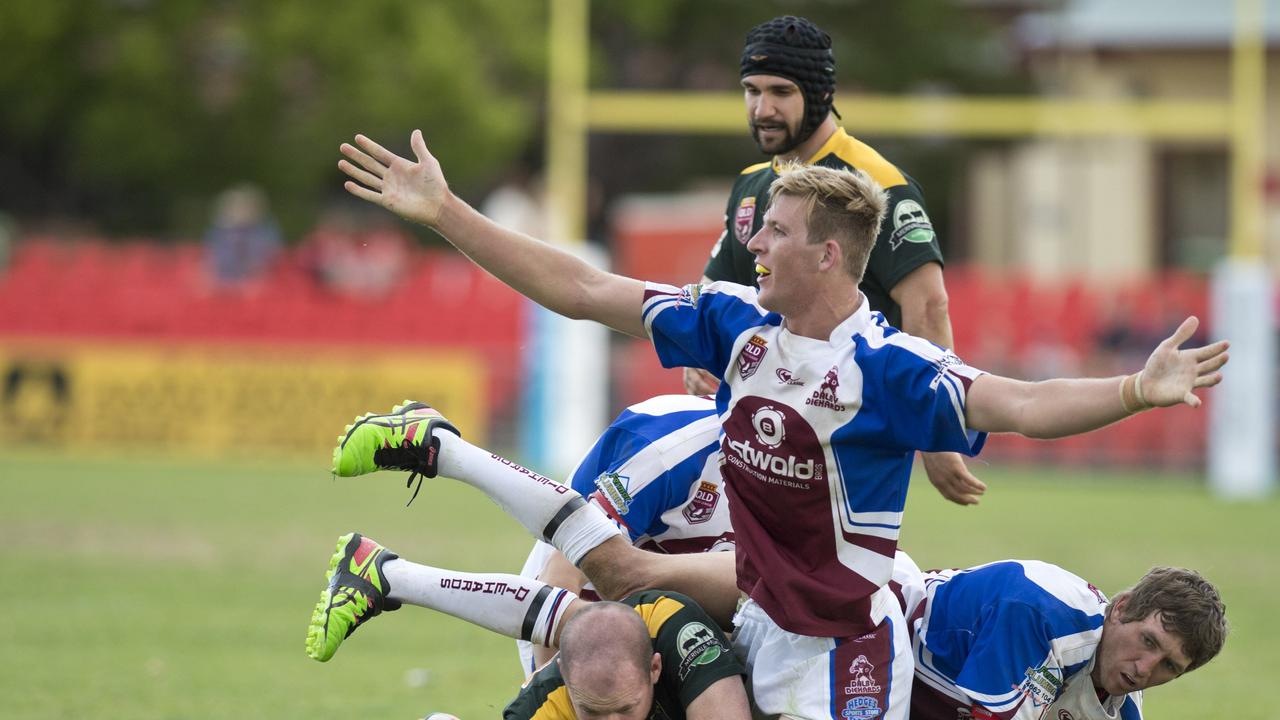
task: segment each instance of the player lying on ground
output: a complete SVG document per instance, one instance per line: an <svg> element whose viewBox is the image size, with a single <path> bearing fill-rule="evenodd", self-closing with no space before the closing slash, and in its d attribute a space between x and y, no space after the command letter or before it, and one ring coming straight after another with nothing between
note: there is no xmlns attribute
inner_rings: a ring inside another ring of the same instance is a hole
<svg viewBox="0 0 1280 720"><path fill-rule="evenodd" d="M967 569L920 572L908 555L898 552L893 576L907 618L916 662L910 714L914 720L953 720L958 717L1032 719L1135 720L1141 718L1142 692L1204 665L1220 651L1226 635L1225 609L1215 588L1192 570L1156 568L1109 603L1096 587L1062 568L1038 561L1002 561ZM563 589L516 575L461 573L407 562L366 538L353 534L340 538L325 588L308 631L308 653L326 661L356 628L379 613L408 603L440 611L511 637L562 648L573 632L560 629L592 627L570 620L590 606ZM662 655L654 702L666 708L685 708L695 720L723 701L737 707L741 685L719 632L691 600L675 594L647 591L627 599L652 628L653 651ZM875 717L879 708L875 666L884 660L854 641L840 645L833 654L843 671L832 712L852 718ZM540 670L508 710L508 717L530 718L539 708L557 708L554 690L564 685L565 658ZM569 686L568 698L599 695Z"/></svg>
<svg viewBox="0 0 1280 720"><path fill-rule="evenodd" d="M714 622L690 599L676 593L652 590L635 593L621 602L581 602L570 592L515 575L459 573L408 562L367 537L352 533L340 538L327 575L329 582L314 613L307 637L307 653L319 661L329 660L341 642L364 621L406 603L441 611L506 635L560 648L559 658L537 671L503 713L506 720L566 720L599 717L640 720L653 717L675 720L749 720L750 713L742 676L745 672Z"/></svg>
<svg viewBox="0 0 1280 720"><path fill-rule="evenodd" d="M658 396L628 407L609 425L572 471L567 484L605 512L634 546L660 553L679 554L733 550L734 540L719 465L719 421L713 400L685 395ZM551 546L537 540L520 574L571 590L587 600L599 597L586 577ZM544 646L518 641L521 664L527 675L545 663L553 653Z"/></svg>
<svg viewBox="0 0 1280 720"><path fill-rule="evenodd" d="M861 637L889 659L877 666L876 686L886 691L875 698L885 720L905 719L911 664L900 607L888 589L912 460L916 451L978 453L988 432L1015 432L1034 437L1059 437L1095 429L1152 406L1200 402L1192 390L1220 382L1226 342L1182 352L1176 348L1195 331L1191 317L1155 351L1142 371L1124 378L1056 380L1028 383L981 373L939 347L896 331L870 310L857 287L886 207L885 192L864 174L813 166L788 172L773 183L766 222L748 244L760 268L759 290L723 283L677 289L602 272L565 252L495 225L452 194L419 132L410 138L416 163L400 157L362 136L342 148L349 192L432 227L494 276L546 307L569 317L592 319L631 335L652 337L663 363L670 367L702 367L720 377L717 405L724 431L722 471L732 507L739 588L750 596L735 621L747 651L755 700L763 713L834 718L833 649L845 638ZM537 536L563 535L559 549L577 564L588 549L614 538L625 549L643 554L613 533L600 534L578 496L567 506L558 484L545 481L556 488L544 503L522 492L517 506L499 501ZM699 555L675 558L700 577ZM702 603L717 620L730 608ZM458 469L467 475L488 475L478 467ZM685 586L659 582L644 585L684 590Z"/></svg>

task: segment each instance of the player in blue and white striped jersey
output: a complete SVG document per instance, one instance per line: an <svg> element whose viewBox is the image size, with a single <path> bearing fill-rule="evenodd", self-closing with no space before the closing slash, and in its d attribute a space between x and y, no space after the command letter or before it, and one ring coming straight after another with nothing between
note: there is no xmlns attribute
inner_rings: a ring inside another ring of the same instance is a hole
<svg viewBox="0 0 1280 720"><path fill-rule="evenodd" d="M714 401L708 398L684 395L657 396L626 408L609 426L574 469L568 484L612 519L636 547L671 554L733 550L734 540L718 457L720 426ZM586 600L600 598L585 576L549 544L537 540L520 574L571 590ZM517 640L522 667L527 676L551 658L553 649Z"/></svg>
<svg viewBox="0 0 1280 720"><path fill-rule="evenodd" d="M911 706L911 720L1041 720L1141 720L1142 690L1167 682L1210 661L1221 649L1226 633L1225 608L1215 587L1192 570L1155 567L1131 589L1118 593L1110 603L1096 587L1064 569L1041 561L1005 560L967 569L920 572L900 555L894 578L901 581L915 654L915 676Z"/></svg>

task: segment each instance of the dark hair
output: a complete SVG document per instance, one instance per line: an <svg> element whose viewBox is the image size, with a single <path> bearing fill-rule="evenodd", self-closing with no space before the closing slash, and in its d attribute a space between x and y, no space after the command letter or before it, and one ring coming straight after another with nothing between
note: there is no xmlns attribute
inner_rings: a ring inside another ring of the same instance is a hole
<svg viewBox="0 0 1280 720"><path fill-rule="evenodd" d="M835 64L830 36L807 19L789 15L775 18L754 27L748 32L741 57L740 78L758 74L783 77L795 83L801 91L805 102L805 114L796 140L801 143L811 135L833 109L833 98L835 87Z"/></svg>
<svg viewBox="0 0 1280 720"><path fill-rule="evenodd" d="M1208 581L1193 570L1170 567L1154 567L1133 588L1117 594L1108 610L1124 598L1124 605L1120 612L1119 620L1126 623L1145 619L1153 613L1159 613L1163 628L1181 639L1190 661L1187 671L1203 666L1220 652L1228 631L1224 605L1216 588Z"/></svg>

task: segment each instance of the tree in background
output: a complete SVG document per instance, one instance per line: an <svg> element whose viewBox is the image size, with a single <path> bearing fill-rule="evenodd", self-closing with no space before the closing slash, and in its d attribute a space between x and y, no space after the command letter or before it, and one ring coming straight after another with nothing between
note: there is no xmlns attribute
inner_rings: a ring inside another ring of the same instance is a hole
<svg viewBox="0 0 1280 720"><path fill-rule="evenodd" d="M244 181L263 187L288 239L301 237L340 190L336 145L358 130L383 138L407 138L409 128L422 127L463 196L476 199L496 183L508 166L541 142L548 0L368 0L354 3L335 0L46 0L0 3L0 208L23 220L63 216L84 220L109 233L196 238L218 191ZM808 15L834 36L840 92L998 92L1012 89L1011 63L989 16L945 0L591 0L592 85L609 88L676 88L735 91L741 40L749 27L776 14ZM681 189L693 177L726 177L759 157L744 128L733 138L598 136L592 139L591 171L604 201L625 192ZM910 158L894 155L927 185L935 207L944 207L943 184ZM921 151L927 156L948 151L935 145ZM594 236L604 234L597 211Z"/></svg>
<svg viewBox="0 0 1280 720"><path fill-rule="evenodd" d="M545 4L483 0L451 3L375 0L353 3L330 0L276 0L270 3L191 0L47 0L39 3L0 3L0 47L6 48L0 74L0 203L18 216L87 216L108 231L195 235L207 216L210 199L221 189L244 180L264 186L290 237L309 227L320 205L337 189L336 144L359 130L386 137L407 135L406 129L419 126L449 138L435 143L461 188L481 182L525 146L534 133L545 58Z"/></svg>

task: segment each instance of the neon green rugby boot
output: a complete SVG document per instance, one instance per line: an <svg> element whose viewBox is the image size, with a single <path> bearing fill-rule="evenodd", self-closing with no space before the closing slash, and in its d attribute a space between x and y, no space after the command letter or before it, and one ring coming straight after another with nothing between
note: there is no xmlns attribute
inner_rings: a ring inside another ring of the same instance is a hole
<svg viewBox="0 0 1280 720"><path fill-rule="evenodd" d="M432 433L438 427L460 436L460 432L437 411L424 403L406 400L389 413L380 415L368 413L348 425L333 453L332 472L340 477L354 477L380 470L395 469L411 471L407 487L418 477L421 486L421 477L432 478L437 476L440 442Z"/></svg>
<svg viewBox="0 0 1280 720"><path fill-rule="evenodd" d="M389 585L382 571L383 564L399 556L372 540L357 533L348 533L338 539L337 548L330 560L326 577L328 583L315 607L307 632L306 651L308 656L323 663L332 658L344 640L352 634L360 625L384 611L396 610L401 606L400 602L387 599Z"/></svg>

